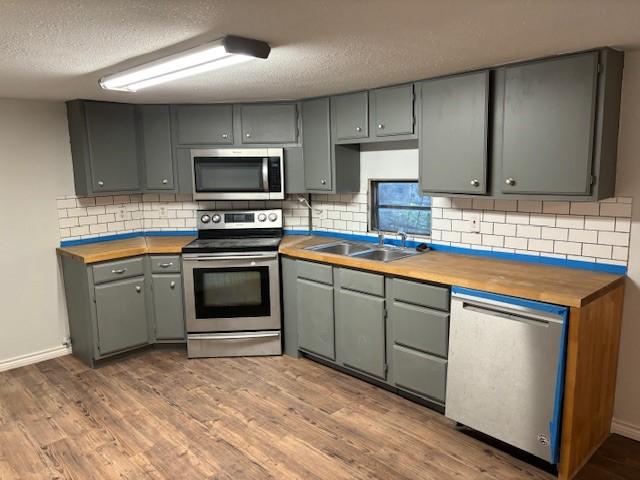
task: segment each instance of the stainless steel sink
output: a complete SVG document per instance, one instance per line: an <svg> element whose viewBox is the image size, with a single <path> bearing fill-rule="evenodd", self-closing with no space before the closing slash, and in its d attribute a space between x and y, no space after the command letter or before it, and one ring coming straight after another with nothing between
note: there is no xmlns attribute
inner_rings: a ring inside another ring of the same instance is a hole
<svg viewBox="0 0 640 480"><path fill-rule="evenodd" d="M384 262L388 262L412 256L422 254L414 250L401 248L395 249L390 249L376 248L370 250L352 255L353 258L358 258L379 261Z"/></svg>
<svg viewBox="0 0 640 480"><path fill-rule="evenodd" d="M306 248L309 250L325 253L335 254L339 255L352 256L358 253L367 251L371 248L369 246L362 244L342 242L338 243L325 244Z"/></svg>

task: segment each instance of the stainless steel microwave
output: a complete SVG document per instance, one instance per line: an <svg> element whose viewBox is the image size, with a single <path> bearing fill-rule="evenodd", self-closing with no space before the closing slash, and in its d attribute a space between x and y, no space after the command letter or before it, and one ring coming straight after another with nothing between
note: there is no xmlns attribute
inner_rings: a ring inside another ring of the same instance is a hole
<svg viewBox="0 0 640 480"><path fill-rule="evenodd" d="M193 196L195 200L271 200L284 199L283 148L241 149L226 148L224 149L191 149L191 158L193 178Z"/></svg>

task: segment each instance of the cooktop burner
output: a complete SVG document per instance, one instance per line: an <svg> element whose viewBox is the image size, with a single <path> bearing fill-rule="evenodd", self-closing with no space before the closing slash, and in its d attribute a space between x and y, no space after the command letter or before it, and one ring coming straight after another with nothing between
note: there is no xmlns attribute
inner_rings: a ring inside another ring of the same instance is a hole
<svg viewBox="0 0 640 480"><path fill-rule="evenodd" d="M220 211L204 210L198 211L198 238L182 248L182 253L194 253L272 251L277 250L282 237L282 209L269 209L265 210Z"/></svg>

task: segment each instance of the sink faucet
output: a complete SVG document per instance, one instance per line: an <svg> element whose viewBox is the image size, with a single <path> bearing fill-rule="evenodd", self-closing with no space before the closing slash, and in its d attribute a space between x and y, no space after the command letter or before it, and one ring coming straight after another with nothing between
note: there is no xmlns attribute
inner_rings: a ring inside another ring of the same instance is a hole
<svg viewBox="0 0 640 480"><path fill-rule="evenodd" d="M406 247L407 234L406 233L402 231L398 231L397 233L399 236L401 240L401 247L404 248Z"/></svg>
<svg viewBox="0 0 640 480"><path fill-rule="evenodd" d="M379 247L383 247L384 245L384 233L380 231L378 231L378 245Z"/></svg>

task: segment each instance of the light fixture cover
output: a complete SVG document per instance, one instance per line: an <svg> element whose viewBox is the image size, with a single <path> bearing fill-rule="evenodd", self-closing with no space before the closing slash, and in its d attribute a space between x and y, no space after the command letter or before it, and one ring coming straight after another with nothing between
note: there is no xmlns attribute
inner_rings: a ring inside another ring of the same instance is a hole
<svg viewBox="0 0 640 480"><path fill-rule="evenodd" d="M256 58L268 58L270 51L270 47L266 42L235 36L227 36L191 49L133 67L101 78L98 83L102 89L128 91L132 92L155 85L240 63Z"/></svg>

